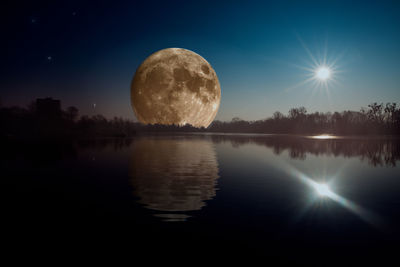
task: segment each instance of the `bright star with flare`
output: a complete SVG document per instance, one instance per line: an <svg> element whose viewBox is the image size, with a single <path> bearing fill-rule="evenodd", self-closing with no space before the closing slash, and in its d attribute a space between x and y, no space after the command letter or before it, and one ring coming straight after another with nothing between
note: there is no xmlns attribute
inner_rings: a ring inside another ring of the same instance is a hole
<svg viewBox="0 0 400 267"><path fill-rule="evenodd" d="M328 101L331 102L330 91L332 89L335 87L340 86L340 73L342 72L341 67L337 64L340 59L345 53L342 53L335 55L331 53L328 57L328 49L326 43L324 48L319 48L312 52L307 46L303 40L298 36L298 38L309 58L305 60L305 62L300 65L298 64L289 64L304 71L304 79L300 81L296 84L286 89L287 90L291 90L300 86L312 90L310 97L314 97L315 94L324 93Z"/></svg>
<svg viewBox="0 0 400 267"><path fill-rule="evenodd" d="M325 81L329 79L331 75L331 70L328 68L330 67L322 66L318 68L317 68L315 72L315 77L320 80L323 81Z"/></svg>

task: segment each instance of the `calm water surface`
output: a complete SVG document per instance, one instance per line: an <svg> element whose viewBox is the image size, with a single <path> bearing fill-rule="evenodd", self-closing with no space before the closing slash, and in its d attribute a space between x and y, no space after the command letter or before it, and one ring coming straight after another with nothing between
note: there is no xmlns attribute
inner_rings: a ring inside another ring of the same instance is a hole
<svg viewBox="0 0 400 267"><path fill-rule="evenodd" d="M8 144L2 155L1 165L4 175L2 179L3 217L14 242L16 236L26 242L40 238L56 244L70 242L89 244L119 244L126 242L135 247L133 251L187 251L189 246L195 251L219 251L223 248L233 251L246 251L280 259L284 262L311 261L316 258L347 256L356 261L375 255L380 261L394 257L399 244L400 170L400 140L392 138L322 138L264 135L186 135L139 136L132 139L111 139L71 143L49 142L45 144ZM103 241L111 239L112 243Z"/></svg>

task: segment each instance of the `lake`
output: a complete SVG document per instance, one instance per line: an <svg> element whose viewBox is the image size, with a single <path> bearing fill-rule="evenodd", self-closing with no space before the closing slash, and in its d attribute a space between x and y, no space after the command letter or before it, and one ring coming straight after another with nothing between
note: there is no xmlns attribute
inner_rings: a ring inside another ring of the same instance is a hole
<svg viewBox="0 0 400 267"><path fill-rule="evenodd" d="M374 260L383 263L395 257L399 242L400 172L400 139L387 137L375 138L355 137L205 134L164 134L160 135L140 135L131 139L84 140L75 142L48 141L44 143L22 142L9 142L3 149L1 158L2 178L2 210L8 245L20 249L34 246L39 250L36 240L44 241L54 254L55 247L72 243L74 248L98 247L105 249L118 247L137 256L147 252L158 256L161 252L171 256L194 254L201 258L216 254L232 258L235 253L249 253L288 264L301 262L316 263L322 259L333 261L346 258L355 262Z"/></svg>

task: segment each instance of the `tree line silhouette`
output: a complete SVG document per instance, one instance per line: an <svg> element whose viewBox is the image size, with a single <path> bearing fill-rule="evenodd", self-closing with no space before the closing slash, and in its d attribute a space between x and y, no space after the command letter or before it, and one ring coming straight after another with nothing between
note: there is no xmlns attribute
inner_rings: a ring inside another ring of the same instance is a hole
<svg viewBox="0 0 400 267"><path fill-rule="evenodd" d="M286 116L277 110L272 116L263 120L246 121L236 117L229 122L215 121L207 128L196 128L190 125L179 126L175 125L146 125L117 117L110 120L99 114L92 116L80 116L77 108L72 106L61 111L59 100L46 99L41 101L32 102L27 108L15 107L0 107L0 135L19 138L40 137L127 137L146 132L208 132L231 133L253 133L312 135L322 134L345 135L400 135L400 107L395 103L373 103L359 111L327 112L318 112L308 113L305 107L291 108Z"/></svg>
<svg viewBox="0 0 400 267"><path fill-rule="evenodd" d="M245 121L235 117L231 122L225 122L215 121L210 129L211 131L255 133L290 134L324 134L347 135L384 134L400 134L400 108L398 108L396 103L389 103L385 104L371 103L367 108L363 108L359 111L327 112L316 112L308 114L306 108L302 107L290 109L287 116L278 111L274 113L272 117L264 120L250 121Z"/></svg>

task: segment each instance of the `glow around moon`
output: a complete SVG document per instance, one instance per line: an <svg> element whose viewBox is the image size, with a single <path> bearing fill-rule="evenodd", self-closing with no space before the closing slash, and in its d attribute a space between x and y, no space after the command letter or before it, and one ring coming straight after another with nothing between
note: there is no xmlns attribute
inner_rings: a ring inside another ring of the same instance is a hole
<svg viewBox="0 0 400 267"><path fill-rule="evenodd" d="M182 125L189 124L196 127L206 127L210 125L217 113L220 104L221 92L220 85L216 73L209 63L199 55L191 51L180 48L167 48L159 51L149 56L139 67L136 72L131 85L131 102L135 113L139 121L146 124Z"/></svg>

